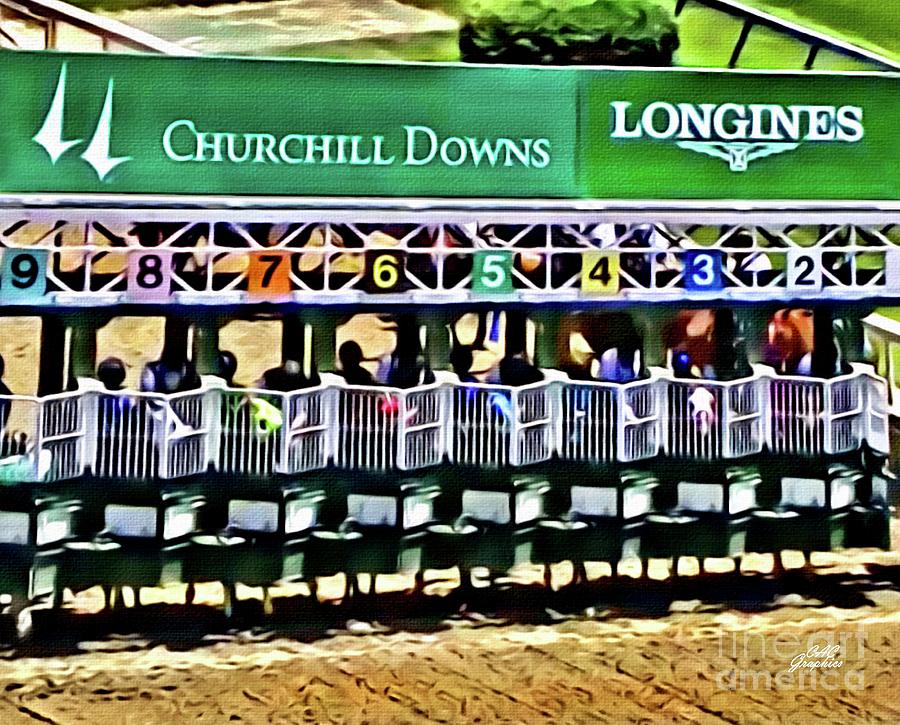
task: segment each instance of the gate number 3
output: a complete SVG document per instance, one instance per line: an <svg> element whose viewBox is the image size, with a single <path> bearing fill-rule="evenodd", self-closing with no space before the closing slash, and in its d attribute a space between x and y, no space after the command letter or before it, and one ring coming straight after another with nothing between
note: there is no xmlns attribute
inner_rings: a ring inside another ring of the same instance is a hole
<svg viewBox="0 0 900 725"><path fill-rule="evenodd" d="M685 288L689 290L718 290L723 288L722 267L722 259L720 251L692 251L685 254L685 265L684 272Z"/></svg>

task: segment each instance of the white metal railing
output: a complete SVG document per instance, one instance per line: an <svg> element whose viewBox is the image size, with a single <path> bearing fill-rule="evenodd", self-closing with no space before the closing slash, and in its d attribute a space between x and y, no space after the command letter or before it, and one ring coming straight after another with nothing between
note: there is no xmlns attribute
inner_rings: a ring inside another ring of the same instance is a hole
<svg viewBox="0 0 900 725"><path fill-rule="evenodd" d="M824 48L835 53L869 63L881 70L899 70L900 66L895 60L832 36L785 19L735 0L675 0L675 14L679 15L688 4L698 4L715 11L741 19L743 23L742 31L733 48L728 64L732 68L738 66L740 57L753 29L757 27L791 37L807 46L809 50L804 66L805 69L813 69L819 51Z"/></svg>
<svg viewBox="0 0 900 725"><path fill-rule="evenodd" d="M412 470L440 463L443 459L446 446L444 436L448 418L446 375L438 373L436 383L405 389L382 386L349 386L336 376L330 376L335 387L336 431L333 455L335 463L340 467L380 471L393 469Z"/></svg>
<svg viewBox="0 0 900 725"><path fill-rule="evenodd" d="M554 451L555 436L552 428L556 388L552 371L544 371L546 379L540 382L516 387L496 384L456 383L452 385L452 413L448 423L449 456L451 462L470 465L501 466L505 465L522 466L548 460Z"/></svg>
<svg viewBox="0 0 900 725"><path fill-rule="evenodd" d="M675 378L668 371L660 374L665 381L664 422L665 451L668 455L705 460L740 457L760 452L765 442L765 412L766 368L755 365L752 376L732 381Z"/></svg>
<svg viewBox="0 0 900 725"><path fill-rule="evenodd" d="M111 18L100 15L60 0L0 0L0 47L27 50L101 51L114 50L124 50L175 55L198 55L195 51L175 44Z"/></svg>
<svg viewBox="0 0 900 725"><path fill-rule="evenodd" d="M204 377L200 389L169 395L104 389L94 380L80 380L79 391L44 397L0 396L0 411L7 420L0 438L0 482L51 481L79 476L89 469L95 476L171 479L205 472L209 468L237 475L296 474L330 465L367 470L413 470L441 463L446 455L453 464L517 467L548 460L555 453L567 460L628 462L652 457L662 449L670 456L703 460L738 458L763 451L810 456L847 453L867 443L878 451L888 452L887 383L866 364L853 364L850 373L829 379L778 375L763 365L754 366L752 377L731 381L681 379L655 370L649 379L624 384L574 381L550 369L542 382L519 387L461 382L453 375L438 372L435 384L407 389L349 386L336 376L324 374L321 386L292 392L226 388L218 378Z"/></svg>
<svg viewBox="0 0 900 725"><path fill-rule="evenodd" d="M622 383L566 380L560 384L556 448L561 458L594 462L622 461L627 462L653 457L659 452L661 440L660 431L660 417L662 389L658 376L654 375L648 379Z"/></svg>
<svg viewBox="0 0 900 725"><path fill-rule="evenodd" d="M887 403L885 382L867 365L853 364L850 373L828 379L772 375L769 390L769 424L768 443L771 450L779 453L811 455L845 453L859 448L865 439L876 449L887 450Z"/></svg>
<svg viewBox="0 0 900 725"><path fill-rule="evenodd" d="M313 388L284 392L257 389L220 387L218 409L213 415L213 427L211 459L217 471L235 474L267 476L275 473L294 474L325 467L329 461L330 424L333 420L330 388L323 384Z"/></svg>
<svg viewBox="0 0 900 725"><path fill-rule="evenodd" d="M0 482L30 482L51 481L77 477L83 473L84 463L85 430L82 395L76 392L41 397L12 395L0 397L0 413L5 422L0 433Z"/></svg>
<svg viewBox="0 0 900 725"><path fill-rule="evenodd" d="M211 427L211 391L205 385L198 389L169 395L126 390L109 392L92 380L81 380L81 386L86 392L86 416L95 433L89 439L91 444L87 459L94 475L121 478L176 478L206 472L209 461L209 435Z"/></svg>

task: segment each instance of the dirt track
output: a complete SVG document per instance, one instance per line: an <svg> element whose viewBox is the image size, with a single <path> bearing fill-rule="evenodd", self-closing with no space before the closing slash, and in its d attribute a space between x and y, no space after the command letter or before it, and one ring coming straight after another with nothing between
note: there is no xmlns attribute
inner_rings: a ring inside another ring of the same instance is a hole
<svg viewBox="0 0 900 725"><path fill-rule="evenodd" d="M483 593L460 615L455 600L433 596L414 604L399 594L348 609L332 604L311 605L304 596L276 598L275 616L266 630L228 631L212 607L200 606L188 611L160 604L114 616L74 614L52 624L32 650L0 661L0 721L109 724L179 722L316 723L509 722L587 723L592 722L900 722L897 668L900 661L900 553L818 557L819 575L810 579L795 573L776 586L756 575L735 583L726 575L639 584L627 578L612 587L608 579L572 598L521 585L513 592ZM788 669L792 658L813 644L842 643L843 669L828 682L765 680ZM99 631L137 631L141 634L91 636L92 626Z"/></svg>

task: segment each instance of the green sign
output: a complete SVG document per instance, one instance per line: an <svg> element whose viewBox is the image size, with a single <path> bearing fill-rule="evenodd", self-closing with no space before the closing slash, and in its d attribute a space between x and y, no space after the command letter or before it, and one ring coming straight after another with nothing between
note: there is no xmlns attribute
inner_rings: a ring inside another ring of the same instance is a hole
<svg viewBox="0 0 900 725"><path fill-rule="evenodd" d="M739 72L637 71L589 73L584 79L585 98L581 125L586 135L581 149L582 191L588 198L677 199L900 200L900 185L895 171L900 163L900 142L896 130L900 125L900 79L888 75L754 74Z"/></svg>
<svg viewBox="0 0 900 725"><path fill-rule="evenodd" d="M309 61L280 61L0 51L0 193L108 193L166 195L531 198L622 200L900 200L897 87L900 79L890 74L755 73L720 71L534 68Z"/></svg>
<svg viewBox="0 0 900 725"><path fill-rule="evenodd" d="M574 183L575 115L573 74L524 70L511 73L501 68L460 69L448 66L265 61L18 52L0 52L0 192L76 192L172 194L272 195L576 197Z"/></svg>

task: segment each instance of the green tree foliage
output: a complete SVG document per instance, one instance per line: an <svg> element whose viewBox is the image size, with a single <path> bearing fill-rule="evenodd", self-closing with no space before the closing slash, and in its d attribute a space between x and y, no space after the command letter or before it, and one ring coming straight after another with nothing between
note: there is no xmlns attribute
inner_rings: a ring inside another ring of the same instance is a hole
<svg viewBox="0 0 900 725"><path fill-rule="evenodd" d="M679 43L676 24L671 12L651 0L465 0L459 40L462 60L469 62L554 65L629 65L660 66L671 65Z"/></svg>

